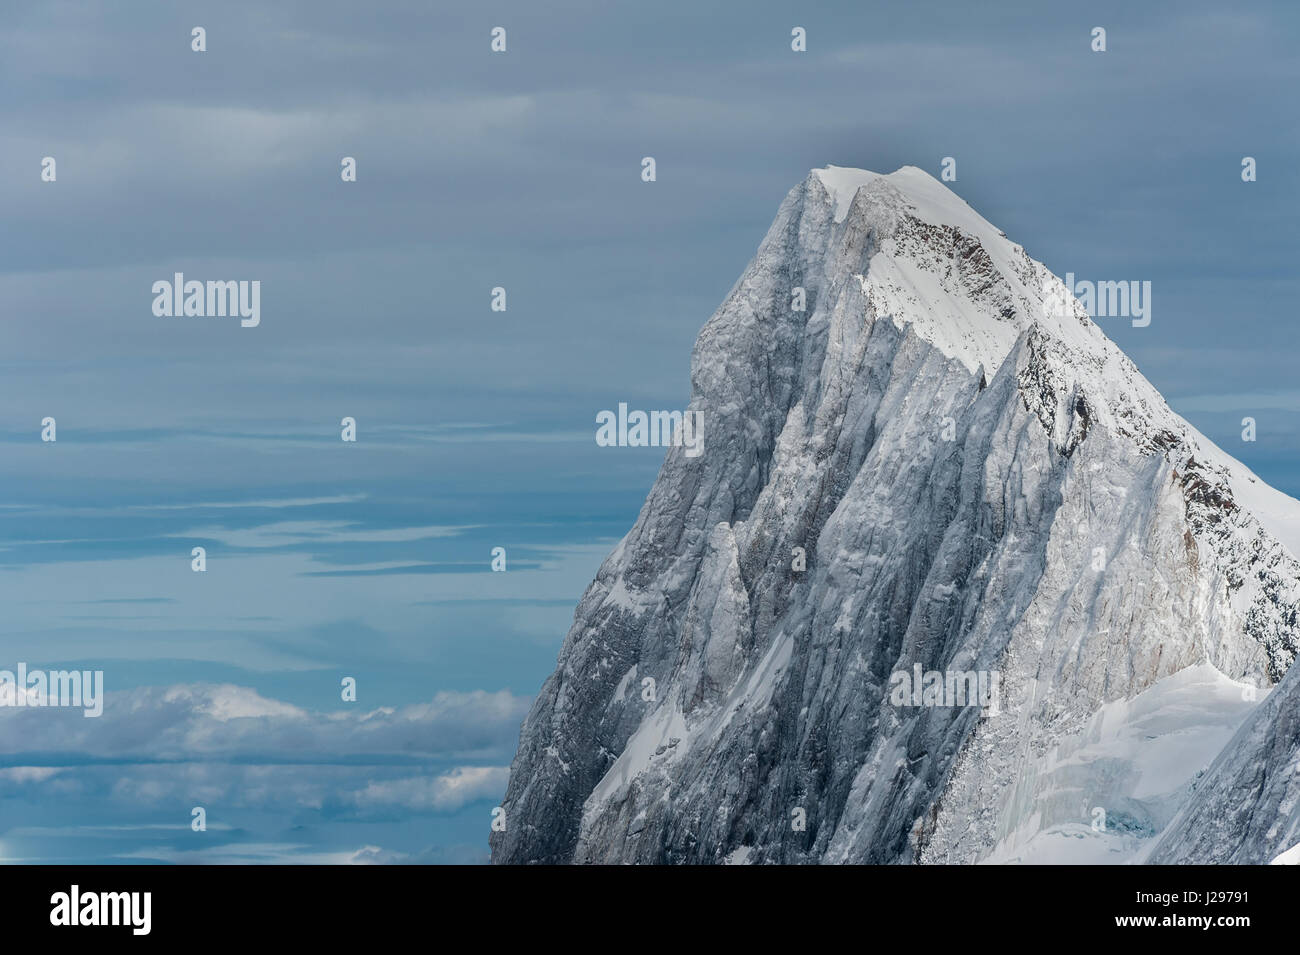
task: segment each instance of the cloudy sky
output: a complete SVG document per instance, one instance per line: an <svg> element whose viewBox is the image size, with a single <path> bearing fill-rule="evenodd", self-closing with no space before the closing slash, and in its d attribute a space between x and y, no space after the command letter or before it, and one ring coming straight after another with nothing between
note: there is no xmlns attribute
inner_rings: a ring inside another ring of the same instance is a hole
<svg viewBox="0 0 1300 955"><path fill-rule="evenodd" d="M957 159L956 192L1060 275L1153 283L1151 326L1100 320L1180 413L1276 486L1300 494L1300 430L1293 305L1297 295L1297 14L1292 3L667 3L184 2L10 4L0 26L0 574L0 667L102 668L109 695L101 719L59 710L0 709L0 860L479 862L526 707L551 668L582 588L635 517L663 452L595 446L597 410L685 406L692 340L755 250L783 195L812 168L830 163L884 171ZM178 271L190 278L260 280L262 323L155 317L151 286ZM1258 419L1258 441L1240 441L1242 416ZM1090 51L1092 27L1106 27L1108 52ZM339 440L343 416L357 419L357 443ZM507 548L507 573L488 570L495 546ZM356 157L357 182L341 182L341 157ZM657 182L641 182L641 157L656 157ZM192 807L206 808L208 832L190 831ZM1243 156L1256 157L1258 182L1241 182ZM207 572L190 571L193 546L207 548ZM790 50L792 27L807 29L807 53ZM494 26L507 29L506 53L489 50ZM57 442L39 440L44 417L57 419ZM342 702L340 680L357 679L357 702ZM191 51L192 27L206 28L207 52ZM507 288L507 311L489 308L495 286ZM57 181L40 179L45 156L57 160Z"/></svg>

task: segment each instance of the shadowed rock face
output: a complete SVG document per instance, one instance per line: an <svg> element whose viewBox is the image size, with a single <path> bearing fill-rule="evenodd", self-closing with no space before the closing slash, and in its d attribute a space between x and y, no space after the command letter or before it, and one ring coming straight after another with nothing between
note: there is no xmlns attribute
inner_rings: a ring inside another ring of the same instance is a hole
<svg viewBox="0 0 1300 955"><path fill-rule="evenodd" d="M525 721L504 804L506 829L491 835L494 862L970 862L1051 826L1085 822L1088 798L1122 799L1150 836L1187 797L1176 780L1169 794L1085 778L1078 806L1046 797L1051 754L1094 731L1096 713L1189 667L1209 662L1224 677L1266 686L1286 672L1299 644L1300 567L1283 545L1300 505L1266 487L1183 422L1084 313L1058 280L940 184L910 166L888 176L833 168L815 171L786 197L754 260L700 335L692 360L693 408L702 415L704 452L694 459L673 447L636 523L583 596L556 666ZM996 715L972 706L912 706L891 701L891 674L920 671L984 671L1001 677ZM806 290L806 310L791 310L794 288ZM1267 503L1269 527L1246 504Z"/></svg>

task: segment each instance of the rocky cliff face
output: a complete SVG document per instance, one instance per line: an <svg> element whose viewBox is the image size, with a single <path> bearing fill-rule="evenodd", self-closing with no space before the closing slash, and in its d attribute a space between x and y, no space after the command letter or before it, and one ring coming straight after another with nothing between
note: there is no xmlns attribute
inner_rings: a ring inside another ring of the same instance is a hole
<svg viewBox="0 0 1300 955"><path fill-rule="evenodd" d="M1206 765L1288 669L1300 644L1299 504L1267 487L1175 415L1051 273L934 179L908 166L888 176L833 167L813 172L787 196L754 260L700 335L692 360L693 407L703 418L704 453L692 458L672 448L636 523L583 596L556 666L525 723L492 853L495 862L958 862L1062 859L1061 847L1084 840L1097 859L1136 858L1163 832L1196 860L1206 853L1171 827ZM998 706L944 705L895 692L900 673L994 674ZM1240 860L1261 862L1274 846L1262 836L1241 847ZM1264 762L1277 751L1251 738Z"/></svg>

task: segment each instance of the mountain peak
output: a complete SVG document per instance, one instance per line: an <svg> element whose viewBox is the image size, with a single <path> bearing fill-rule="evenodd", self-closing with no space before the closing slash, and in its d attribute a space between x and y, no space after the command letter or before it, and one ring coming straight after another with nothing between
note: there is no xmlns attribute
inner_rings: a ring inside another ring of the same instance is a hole
<svg viewBox="0 0 1300 955"><path fill-rule="evenodd" d="M1154 833L1192 791L1194 776L1248 710L1240 686L1276 683L1300 650L1300 565L1279 541L1300 525L1300 504L1268 488L1173 413L1058 279L929 174L910 166L888 174L827 166L789 192L755 257L702 331L692 357L692 408L706 416L709 438L696 458L672 448L637 520L584 594L555 670L526 720L503 808L512 824L491 837L495 862L950 862L1042 857L1088 837L1099 859L1127 858L1137 833ZM897 680L998 678L1000 707L898 695ZM1184 712L1196 707L1200 727L1135 753L1132 740L1154 738L1148 715ZM1077 806L1120 806L1135 823L1094 835ZM1271 859L1286 847L1268 834L1272 811L1240 860ZM1217 792L1238 793L1255 760L1220 771ZM1178 746L1165 788L1151 789L1146 767ZM806 831L790 828L794 810L810 821ZM1300 674L1283 691L1300 699ZM1180 834L1174 848L1202 851Z"/></svg>
<svg viewBox="0 0 1300 955"><path fill-rule="evenodd" d="M904 166L889 174L835 166L812 170L802 187L813 204L811 214L829 249L840 251L835 267L859 280L870 311L908 325L919 336L973 372L981 366L993 375L1012 350L1021 334L1038 322L1050 336L1067 343L1085 365L1104 364L1115 350L1059 279L940 181L915 166ZM831 211L829 218L815 208L819 197Z"/></svg>
<svg viewBox="0 0 1300 955"><path fill-rule="evenodd" d="M971 374L993 376L1010 357L1026 366L1015 369L1025 398L1054 439L1068 444L1071 410L1081 399L1092 417L1144 454L1159 450L1172 459L1191 458L1212 475L1210 479L1236 499L1249 502L1252 513L1293 555L1300 556L1300 503L1272 489L1174 413L1157 390L1093 320L1066 284L947 186L917 166L903 166L889 175L833 165L812 170L802 187L835 208L826 240L832 282L847 279L857 283L864 314L872 321L884 317L960 362Z"/></svg>
<svg viewBox="0 0 1300 955"><path fill-rule="evenodd" d="M1001 236L998 230L972 210L964 200L941 182L917 166L905 165L887 175L857 168L829 165L809 173L818 180L836 206L835 222L843 222L859 189L865 187L896 191L918 218L936 225L950 225L967 229L979 234L986 232Z"/></svg>

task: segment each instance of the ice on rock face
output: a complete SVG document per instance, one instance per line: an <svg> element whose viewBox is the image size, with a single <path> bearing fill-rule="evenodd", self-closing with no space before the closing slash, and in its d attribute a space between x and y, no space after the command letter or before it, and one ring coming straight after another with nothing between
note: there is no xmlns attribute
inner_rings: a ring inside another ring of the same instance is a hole
<svg viewBox="0 0 1300 955"><path fill-rule="evenodd" d="M1229 680L1207 663L1182 669L1131 698L1104 704L1077 734L1062 737L1024 773L1003 825L1008 834L984 862L1041 864L1082 863L1116 864L1137 861L1195 787L1197 781L1255 706L1247 685Z"/></svg>
<svg viewBox="0 0 1300 955"><path fill-rule="evenodd" d="M1300 667L1292 667L1280 684L1256 707L1197 783L1193 793L1180 812L1143 856L1142 861L1160 864L1184 863L1215 864L1300 864Z"/></svg>
<svg viewBox="0 0 1300 955"><path fill-rule="evenodd" d="M939 182L912 166L885 175L830 166L812 173L786 197L756 256L699 336L692 359L693 402L710 437L698 458L671 448L637 521L582 597L558 661L525 722L504 805L507 828L491 835L494 862L964 862L1165 856L1194 861L1213 854L1201 819L1242 795L1237 780L1255 769L1281 781L1249 807L1259 831L1242 837L1233 859L1268 862L1295 844L1295 741L1269 736L1260 713L1298 695L1296 669L1276 691L1300 644L1300 504L1268 488L1175 414L1053 275ZM1003 697L994 716L970 706L900 706L890 700L891 674L920 670L998 673ZM1093 808L1109 806L1110 837L1089 841ZM1234 760L1206 765L1235 729ZM806 311L791 310L793 288L806 290Z"/></svg>

